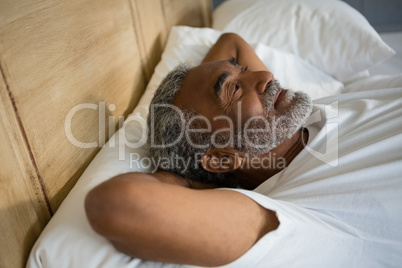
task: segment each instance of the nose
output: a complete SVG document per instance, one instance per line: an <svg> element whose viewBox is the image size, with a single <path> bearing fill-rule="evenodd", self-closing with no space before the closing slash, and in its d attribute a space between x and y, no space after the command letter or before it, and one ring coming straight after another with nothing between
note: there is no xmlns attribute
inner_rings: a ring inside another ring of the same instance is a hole
<svg viewBox="0 0 402 268"><path fill-rule="evenodd" d="M252 71L248 72L249 75L247 81L250 87L250 89L254 89L257 93L262 94L263 94L266 89L267 84L273 81L274 77L272 73L264 70L265 71Z"/></svg>

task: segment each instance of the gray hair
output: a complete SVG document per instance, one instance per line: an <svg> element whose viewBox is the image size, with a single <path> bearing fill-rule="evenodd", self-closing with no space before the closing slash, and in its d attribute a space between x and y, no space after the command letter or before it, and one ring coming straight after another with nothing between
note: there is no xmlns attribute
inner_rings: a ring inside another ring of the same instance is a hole
<svg viewBox="0 0 402 268"><path fill-rule="evenodd" d="M182 110L180 114L173 106L173 102L175 97L180 90L184 79L194 67L187 64L182 64L178 66L165 77L156 91L149 107L149 113L147 121L148 131L148 137L147 141L153 161L153 163L157 163L157 170L162 171L162 170L175 173L192 180L204 183L212 183L228 187L234 187L238 185L234 175L230 173L217 173L209 172L202 168L200 164L201 156L211 148L211 133L189 131L185 133L182 132L188 128L183 128L191 118L198 114L194 111ZM192 129L202 127L193 120L192 123ZM194 146L186 138L190 137L191 141L205 146ZM223 135L220 142L225 143L227 139Z"/></svg>

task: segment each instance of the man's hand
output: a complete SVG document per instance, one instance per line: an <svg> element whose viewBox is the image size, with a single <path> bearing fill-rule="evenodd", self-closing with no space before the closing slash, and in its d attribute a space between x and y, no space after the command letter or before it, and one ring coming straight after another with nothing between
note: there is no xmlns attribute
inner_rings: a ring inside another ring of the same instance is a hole
<svg viewBox="0 0 402 268"><path fill-rule="evenodd" d="M116 177L99 185L89 192L85 202L85 207L90 224L96 232L110 240L117 248L131 256L154 261L205 266L216 266L226 264L235 260L243 254L266 233L276 229L279 225L275 212L265 209L246 196L234 191L214 189L202 190L190 189L187 181L177 176L167 173L154 174L136 173L128 173Z"/></svg>
<svg viewBox="0 0 402 268"><path fill-rule="evenodd" d="M253 48L244 40L238 35L233 33L224 33L220 37L214 45L210 50L204 59L202 63L209 62L227 60L233 57L237 59L238 64L242 66L248 66L248 70L257 71L268 70L263 63L255 53Z"/></svg>

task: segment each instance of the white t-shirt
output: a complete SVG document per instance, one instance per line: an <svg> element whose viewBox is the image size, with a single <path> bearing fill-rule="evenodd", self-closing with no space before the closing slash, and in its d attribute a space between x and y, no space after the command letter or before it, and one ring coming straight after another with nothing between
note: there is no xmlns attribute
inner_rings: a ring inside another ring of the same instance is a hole
<svg viewBox="0 0 402 268"><path fill-rule="evenodd" d="M262 238L244 255L227 267L396 267L402 265L402 88L378 91L362 92L326 98L317 101L312 114L305 126L309 131L309 141L306 147L292 162L287 168L269 179L253 191L237 190L253 199L261 205L276 212L280 223L278 229L267 234Z"/></svg>

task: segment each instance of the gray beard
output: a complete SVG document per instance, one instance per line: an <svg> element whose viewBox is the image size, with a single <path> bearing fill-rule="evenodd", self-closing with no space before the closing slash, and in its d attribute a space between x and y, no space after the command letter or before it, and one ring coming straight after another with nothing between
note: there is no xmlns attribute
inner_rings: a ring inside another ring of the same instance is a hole
<svg viewBox="0 0 402 268"><path fill-rule="evenodd" d="M284 97L283 102L288 104L293 101L294 102L285 113L280 114L274 107L273 102L274 97L280 88L280 84L275 80L274 80L264 94L263 104L265 105L265 113L255 117L249 122L248 126L243 126L243 130L241 134L240 142L241 150L255 156L261 155L270 151L294 135L303 125L312 112L312 101L306 93L300 92L287 91Z"/></svg>

